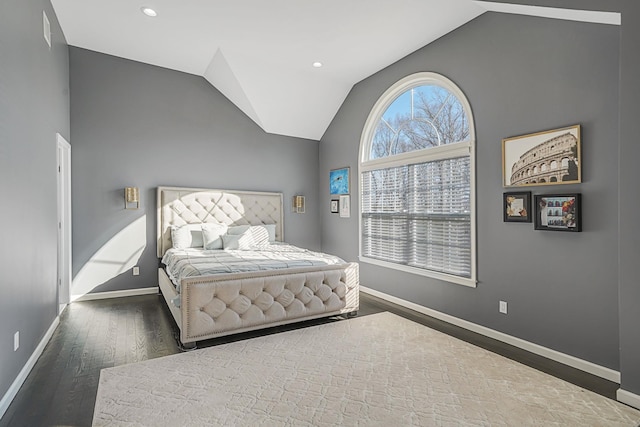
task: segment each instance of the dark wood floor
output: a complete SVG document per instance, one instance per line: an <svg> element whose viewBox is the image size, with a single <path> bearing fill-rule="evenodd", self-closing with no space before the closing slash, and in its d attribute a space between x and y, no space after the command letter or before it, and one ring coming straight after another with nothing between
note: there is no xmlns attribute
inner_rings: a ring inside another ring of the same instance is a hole
<svg viewBox="0 0 640 427"><path fill-rule="evenodd" d="M73 303L63 312L60 324L35 366L0 422L0 427L74 426L91 426L99 376L101 369L164 356L180 352L176 339L176 327L161 297L157 295L143 296ZM359 316L385 311L389 311L515 360L610 398L614 399L618 384L594 376L539 356L373 297L362 294ZM324 319L221 338L198 343L199 348L317 324L336 319Z"/></svg>

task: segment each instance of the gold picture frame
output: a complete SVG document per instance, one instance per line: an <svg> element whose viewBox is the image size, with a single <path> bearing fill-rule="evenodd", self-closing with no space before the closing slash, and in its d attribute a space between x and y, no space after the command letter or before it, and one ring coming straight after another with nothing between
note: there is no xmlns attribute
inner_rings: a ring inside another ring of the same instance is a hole
<svg viewBox="0 0 640 427"><path fill-rule="evenodd" d="M580 124L562 128L502 139L502 153L503 187L512 187L545 186L549 185L573 184L582 182L581 164L581 147Z"/></svg>

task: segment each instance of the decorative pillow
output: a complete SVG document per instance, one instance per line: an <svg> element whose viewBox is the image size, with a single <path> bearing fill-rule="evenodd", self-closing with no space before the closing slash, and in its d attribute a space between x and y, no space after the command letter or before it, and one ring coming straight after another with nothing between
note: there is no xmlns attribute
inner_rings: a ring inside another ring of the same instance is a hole
<svg viewBox="0 0 640 427"><path fill-rule="evenodd" d="M228 234L221 236L223 243L223 248L226 250L248 250L253 249L256 245L253 238L253 234L247 229L244 233L240 234Z"/></svg>
<svg viewBox="0 0 640 427"><path fill-rule="evenodd" d="M245 236L239 240L239 247L235 247L234 239L230 237L225 241L222 242L225 249L253 249L265 246L272 242L275 242L276 224L263 224L265 225L252 226L248 225L234 226L228 228L227 236Z"/></svg>
<svg viewBox="0 0 640 427"><path fill-rule="evenodd" d="M213 249L223 249L223 243L222 236L226 234L228 229L228 226L224 224L212 223L206 223L201 225L203 241L204 249L210 250Z"/></svg>
<svg viewBox="0 0 640 427"><path fill-rule="evenodd" d="M184 225L171 227L171 233L173 248L179 249L204 247L203 246L202 224L186 224Z"/></svg>
<svg viewBox="0 0 640 427"><path fill-rule="evenodd" d="M242 234L248 231L252 233L255 242L258 246L267 244L268 243L275 242L276 226L275 224L266 224L262 225L254 226L245 225L229 227L227 234L233 235Z"/></svg>
<svg viewBox="0 0 640 427"><path fill-rule="evenodd" d="M264 226L251 226L248 232L252 235L254 242L255 246L264 246L270 244L270 237L268 229ZM275 233L275 226L274 228L274 235Z"/></svg>
<svg viewBox="0 0 640 427"><path fill-rule="evenodd" d="M227 234L232 235L239 235L245 233L250 227L250 225L242 225L238 226L232 226L228 227L228 229Z"/></svg>
<svg viewBox="0 0 640 427"><path fill-rule="evenodd" d="M266 228L268 232L269 240L269 242L275 242L276 240L276 224L264 224L262 227Z"/></svg>

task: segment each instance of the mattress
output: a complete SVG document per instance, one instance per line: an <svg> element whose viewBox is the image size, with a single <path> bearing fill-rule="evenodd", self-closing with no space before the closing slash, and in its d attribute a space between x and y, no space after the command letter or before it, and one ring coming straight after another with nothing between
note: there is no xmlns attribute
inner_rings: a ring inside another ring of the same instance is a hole
<svg viewBox="0 0 640 427"><path fill-rule="evenodd" d="M203 276L227 273L237 273L305 267L345 264L345 261L338 257L297 247L289 244L281 243L273 243L256 249L248 250L205 250L201 248L169 249L161 260L168 275L179 293L181 280L188 277Z"/></svg>

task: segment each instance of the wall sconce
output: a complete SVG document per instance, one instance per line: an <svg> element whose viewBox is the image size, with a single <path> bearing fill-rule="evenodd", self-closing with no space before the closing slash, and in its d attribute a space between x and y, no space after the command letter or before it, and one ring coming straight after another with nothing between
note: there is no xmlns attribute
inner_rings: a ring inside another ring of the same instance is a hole
<svg viewBox="0 0 640 427"><path fill-rule="evenodd" d="M140 205L140 200L139 191L138 187L125 187L124 193L125 203L125 209L139 209ZM135 203L135 207L131 207L134 205Z"/></svg>
<svg viewBox="0 0 640 427"><path fill-rule="evenodd" d="M305 213L305 197L301 195L295 195L297 196L293 196L293 200L292 203L293 211L294 213L298 213L300 214Z"/></svg>

